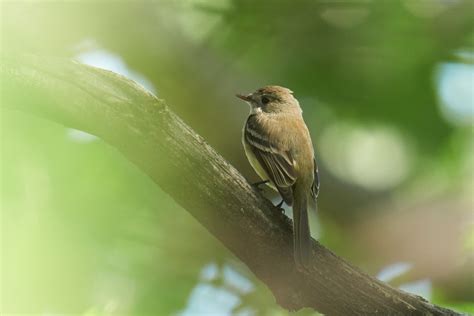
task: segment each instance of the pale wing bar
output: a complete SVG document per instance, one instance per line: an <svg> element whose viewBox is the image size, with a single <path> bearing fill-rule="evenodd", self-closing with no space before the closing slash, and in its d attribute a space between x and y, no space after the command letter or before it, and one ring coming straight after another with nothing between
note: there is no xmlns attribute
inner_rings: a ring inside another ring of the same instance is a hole
<svg viewBox="0 0 474 316"><path fill-rule="evenodd" d="M288 152L283 151L278 148L278 144L272 142L250 125L248 120L245 129L245 138L256 157L269 176L271 181L273 182L287 204L291 205L293 201L292 191L292 187L296 181L296 173L294 167L293 160Z"/></svg>
<svg viewBox="0 0 474 316"><path fill-rule="evenodd" d="M314 200L316 200L318 196L320 188L319 174L318 167L316 160L315 158L314 161L314 179L313 183L311 187L311 194Z"/></svg>

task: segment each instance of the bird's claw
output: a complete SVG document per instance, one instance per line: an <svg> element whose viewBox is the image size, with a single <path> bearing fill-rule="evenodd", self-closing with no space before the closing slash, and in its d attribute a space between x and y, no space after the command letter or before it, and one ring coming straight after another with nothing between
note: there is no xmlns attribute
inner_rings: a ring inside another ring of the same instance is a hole
<svg viewBox="0 0 474 316"><path fill-rule="evenodd" d="M253 188L260 192L264 191L263 190L260 186L268 183L270 181L268 180L263 180L252 184L251 185ZM281 202L274 206L278 209L279 209L282 214L285 214L285 210L282 206L284 202L283 198L281 201Z"/></svg>
<svg viewBox="0 0 474 316"><path fill-rule="evenodd" d="M284 202L283 198L282 201L275 206L277 208L284 214L285 214L285 210L282 206Z"/></svg>
<svg viewBox="0 0 474 316"><path fill-rule="evenodd" d="M265 184L269 182L269 180L263 180L265 181L261 181L251 184L251 186L257 190L257 191L262 192L263 190L260 186Z"/></svg>

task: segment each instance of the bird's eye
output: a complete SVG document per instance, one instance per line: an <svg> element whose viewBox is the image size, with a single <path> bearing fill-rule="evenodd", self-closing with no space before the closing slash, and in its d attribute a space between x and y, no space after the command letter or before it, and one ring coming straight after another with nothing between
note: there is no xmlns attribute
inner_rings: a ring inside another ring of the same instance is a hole
<svg viewBox="0 0 474 316"><path fill-rule="evenodd" d="M268 97L264 96L263 96L261 100L262 104L267 104L270 100Z"/></svg>

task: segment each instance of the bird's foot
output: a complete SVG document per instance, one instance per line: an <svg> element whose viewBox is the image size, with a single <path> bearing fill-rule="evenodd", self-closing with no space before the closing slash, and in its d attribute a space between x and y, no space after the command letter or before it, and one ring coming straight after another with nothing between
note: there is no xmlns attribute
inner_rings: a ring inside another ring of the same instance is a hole
<svg viewBox="0 0 474 316"><path fill-rule="evenodd" d="M284 202L283 198L280 203L278 203L275 207L279 209L283 214L285 214L285 210L282 206Z"/></svg>
<svg viewBox="0 0 474 316"><path fill-rule="evenodd" d="M251 184L257 191L262 192L263 190L260 186L265 184L269 182L269 180L265 180L261 181Z"/></svg>

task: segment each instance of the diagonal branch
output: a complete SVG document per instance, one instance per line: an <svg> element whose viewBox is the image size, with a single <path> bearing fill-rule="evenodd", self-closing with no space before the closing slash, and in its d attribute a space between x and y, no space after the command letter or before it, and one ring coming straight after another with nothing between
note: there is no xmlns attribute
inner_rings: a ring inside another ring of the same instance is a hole
<svg viewBox="0 0 474 316"><path fill-rule="evenodd" d="M291 222L255 191L239 173L178 117L169 110L164 101L158 99L131 81L114 73L90 67L66 60L46 59L29 56L20 58L4 57L0 63L2 106L32 113L73 128L79 129L98 136L121 152L128 159L133 162L171 196L249 267L252 272L271 289L279 305L291 310L309 307L329 315L457 315L457 313L431 304L422 298L405 293L373 278L341 259L314 240L310 273L303 273L296 270L293 263Z"/></svg>

